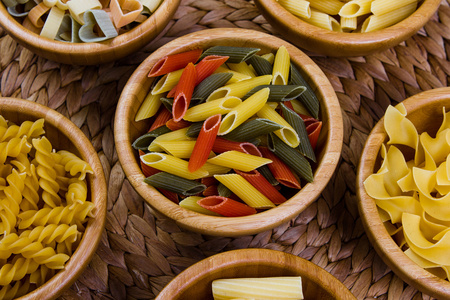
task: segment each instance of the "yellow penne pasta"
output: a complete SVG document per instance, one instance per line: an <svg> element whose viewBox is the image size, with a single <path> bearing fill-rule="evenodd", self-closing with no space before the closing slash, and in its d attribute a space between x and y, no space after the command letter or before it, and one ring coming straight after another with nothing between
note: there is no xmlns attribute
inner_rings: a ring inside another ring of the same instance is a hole
<svg viewBox="0 0 450 300"><path fill-rule="evenodd" d="M210 101L222 98L229 96L234 96L240 98L244 96L252 89L260 85L266 85L270 83L272 79L272 75L262 75L264 76L259 76L227 85L217 89L210 94L210 95L206 100L207 102Z"/></svg>
<svg viewBox="0 0 450 300"><path fill-rule="evenodd" d="M344 3L338 0L309 0L310 4L310 8L311 7L318 10L319 11L332 15L337 15L344 4Z"/></svg>
<svg viewBox="0 0 450 300"><path fill-rule="evenodd" d="M310 116L310 113L304 105L298 99L294 99L290 101L292 105L294 110L296 113L305 115Z"/></svg>
<svg viewBox="0 0 450 300"><path fill-rule="evenodd" d="M264 54L260 56L265 59L271 63L272 65L274 61L274 54L272 53L266 53L268 54Z"/></svg>
<svg viewBox="0 0 450 300"><path fill-rule="evenodd" d="M200 213L207 215L216 216L220 216L220 215L216 213L204 208L197 204L197 201L203 198L204 197L196 196L190 196L185 198L181 201L179 203L180 206L186 209Z"/></svg>
<svg viewBox="0 0 450 300"><path fill-rule="evenodd" d="M256 74L252 68L244 61L243 61L239 63L227 63L227 66L232 70L239 73L247 75L251 77L256 77Z"/></svg>
<svg viewBox="0 0 450 300"><path fill-rule="evenodd" d="M338 14L342 17L354 17L361 16L367 14L371 12L371 4L374 0L353 0L348 2L343 5Z"/></svg>
<svg viewBox="0 0 450 300"><path fill-rule="evenodd" d="M411 4L404 6L390 12L380 15L371 15L364 21L362 25L361 32L371 32L385 28L399 22L410 15L415 11L417 7L417 3L411 3Z"/></svg>
<svg viewBox="0 0 450 300"><path fill-rule="evenodd" d="M301 277L299 276L282 276L278 277L248 278L235 278L217 279L212 282L212 291L214 299L234 299L238 298L247 299L275 300L298 299L303 299L303 293Z"/></svg>
<svg viewBox="0 0 450 300"><path fill-rule="evenodd" d="M160 153L152 152L142 155L140 158L143 163L147 165L162 171L181 177L192 180L202 178L208 176L208 172L204 170L200 169L194 172L190 172L188 169L188 161L175 157L171 155Z"/></svg>
<svg viewBox="0 0 450 300"><path fill-rule="evenodd" d="M162 150L168 154L172 155L176 157L185 159L190 158L196 142L195 140L185 140L181 141L165 140L160 140L155 142L155 146L159 146ZM210 157L214 156L214 152L210 152Z"/></svg>
<svg viewBox="0 0 450 300"><path fill-rule="evenodd" d="M353 31L357 29L357 17L341 17L340 19L340 23L342 31L347 32Z"/></svg>
<svg viewBox="0 0 450 300"><path fill-rule="evenodd" d="M236 107L225 116L222 120L219 130L218 135L224 135L230 132L238 126L247 120L262 108L265 104L269 96L269 88L263 88L248 98Z"/></svg>
<svg viewBox="0 0 450 300"><path fill-rule="evenodd" d="M248 205L255 208L259 208L263 209L270 208L275 206L269 199L260 192L241 176L237 174L224 174L222 175L213 175L217 180L223 184L234 193Z"/></svg>
<svg viewBox="0 0 450 300"><path fill-rule="evenodd" d="M309 19L302 19L307 22L318 27L338 32L341 31L340 23L335 19L329 15L325 13L318 11L314 9L311 9L311 15Z"/></svg>
<svg viewBox="0 0 450 300"><path fill-rule="evenodd" d="M192 107L187 110L183 118L188 121L193 122L204 121L209 117L218 114L226 114L243 102L240 98L233 96L226 96L228 97L221 98L200 104Z"/></svg>
<svg viewBox="0 0 450 300"><path fill-rule="evenodd" d="M272 160L265 158L233 150L231 151L227 151L222 153L207 160L207 162L213 164L218 165L232 169L235 169L247 172L254 170L262 166L272 162Z"/></svg>
<svg viewBox="0 0 450 300"><path fill-rule="evenodd" d="M162 103L159 99L165 94L157 94L153 95L152 93L148 93L146 97L142 103L136 115L135 120L136 121L138 121L149 118L155 115L160 107Z"/></svg>
<svg viewBox="0 0 450 300"><path fill-rule="evenodd" d="M185 68L178 70L177 70L164 75L164 76L160 78L154 87L151 92L154 95L164 93L169 91L178 84L179 80L184 69Z"/></svg>
<svg viewBox="0 0 450 300"><path fill-rule="evenodd" d="M222 65L217 69L216 70L214 73L224 73L229 72L227 73L232 73L233 75L227 83L228 84L235 83L240 81L245 80L252 78L252 77L246 74L241 73L231 70L228 68Z"/></svg>
<svg viewBox="0 0 450 300"><path fill-rule="evenodd" d="M408 5L413 3L417 3L419 1L415 0L404 0L400 1L384 0L374 0L371 4L371 12L375 15L381 15L395 10L400 8L400 7Z"/></svg>
<svg viewBox="0 0 450 300"><path fill-rule="evenodd" d="M207 171L210 177L211 176L218 174L224 174L228 173L231 169L228 167L221 166L216 164L212 164L212 163L207 162L200 168L203 170Z"/></svg>
<svg viewBox="0 0 450 300"><path fill-rule="evenodd" d="M267 104L265 104L257 113L257 117L268 119L277 123L284 127L274 132L275 134L289 146L294 148L298 146L300 142L298 135L289 123L280 115L276 112L274 108Z"/></svg>
<svg viewBox="0 0 450 300"><path fill-rule="evenodd" d="M285 46L280 46L277 51L275 56L272 73L272 84L277 85L287 85L289 76L290 64L290 56Z"/></svg>
<svg viewBox="0 0 450 300"><path fill-rule="evenodd" d="M310 2L305 0L278 0L277 2L288 11L294 15L302 18L309 19L311 15Z"/></svg>
<svg viewBox="0 0 450 300"><path fill-rule="evenodd" d="M149 146L148 149L150 151L163 151L163 149L156 144L160 141L176 141L193 140L186 135L188 128L188 127L181 129L166 133L155 138Z"/></svg>

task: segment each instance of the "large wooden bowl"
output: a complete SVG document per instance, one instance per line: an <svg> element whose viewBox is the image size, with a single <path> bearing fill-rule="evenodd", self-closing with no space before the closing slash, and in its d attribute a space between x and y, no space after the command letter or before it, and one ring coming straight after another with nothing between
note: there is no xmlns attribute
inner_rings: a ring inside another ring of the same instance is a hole
<svg viewBox="0 0 450 300"><path fill-rule="evenodd" d="M214 255L199 262L189 267L174 278L157 296L156 300L170 299L175 300L193 299L212 300L212 290L211 285L213 280L227 278L264 277L289 276L301 276L304 296L305 299L318 299L323 300L330 299L352 300L356 299L343 283L326 271L313 263L294 255L280 251L265 249L243 249L230 251Z"/></svg>
<svg viewBox="0 0 450 300"><path fill-rule="evenodd" d="M305 54L289 43L273 36L251 30L237 29L210 29L193 33L179 38L165 45L150 55L136 70L132 75L123 90L117 108L114 127L114 132L116 147L120 161L129 180L140 195L152 206L165 215L176 221L182 227L205 234L224 236L235 236L252 234L273 228L293 218L315 201L329 181L339 160L342 146L343 134L343 128L341 110L335 93L327 78L317 65ZM198 48L204 49L216 45L228 45L260 48L262 53L273 52L283 44L288 50L292 60L307 79L318 97L321 105L320 118L323 122L322 132L318 145L318 163L314 170L314 182L307 184L296 194L280 206L255 215L232 218L208 216L187 210L172 202L163 196L155 189L144 182L144 176L140 169L138 154L130 145L138 137L147 131L150 125L146 121L134 122L135 116L142 102L149 91L152 80L147 76L150 69L158 59L168 54L172 54Z"/></svg>
<svg viewBox="0 0 450 300"><path fill-rule="evenodd" d="M90 164L95 173L87 175L88 191L88 199L96 205L93 209L94 217L89 220L81 241L78 247L66 264L65 269L60 271L42 286L19 299L54 299L73 284L89 263L95 252L99 242L105 225L106 207L106 182L102 166L95 150L90 142L81 130L68 119L59 113L46 107L31 101L14 98L0 98L0 113L5 119L18 124L27 120L34 121L41 118L45 118L44 127L46 131L45 135L52 144L53 148L57 150L69 150Z"/></svg>
<svg viewBox="0 0 450 300"><path fill-rule="evenodd" d="M380 218L374 199L369 196L366 192L363 183L367 177L378 170L380 162L379 152L382 143L386 142L387 136L383 126L384 117L376 125L368 137L361 157L357 173L357 192L359 199L358 203L360 215L366 232L371 242L379 255L390 268L401 278L410 285L431 296L441 299L450 299L450 283L437 277L419 266L408 258L398 246L388 233ZM450 108L450 88L441 88L420 93L405 100L403 102L407 111L407 118L413 122L419 133L426 131L431 133L436 132L442 121L442 107Z"/></svg>
<svg viewBox="0 0 450 300"><path fill-rule="evenodd" d="M364 56L379 51L385 50L397 45L411 36L424 26L440 5L441 0L424 0L422 4L411 16L392 26L372 33L355 33L333 32L310 24L302 20L289 12L284 8L275 0L255 0L256 5L266 19L281 35L294 44L299 47L313 52L330 56Z"/></svg>
<svg viewBox="0 0 450 300"><path fill-rule="evenodd" d="M47 59L66 64L83 65L94 65L101 64L117 60L133 53L137 51L154 39L165 27L171 19L180 4L180 0L163 0L157 10L145 21L131 30L107 41L95 43L70 43L53 40L41 37L40 35L26 28L10 15L1 1L0 4L0 26L20 44L34 53Z"/></svg>

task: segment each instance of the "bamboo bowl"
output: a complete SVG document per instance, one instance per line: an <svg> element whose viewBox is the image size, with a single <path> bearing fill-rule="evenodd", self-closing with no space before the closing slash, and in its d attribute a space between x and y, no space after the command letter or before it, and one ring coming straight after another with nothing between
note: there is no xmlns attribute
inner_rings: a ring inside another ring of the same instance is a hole
<svg viewBox="0 0 450 300"><path fill-rule="evenodd" d="M21 299L56 299L63 291L71 286L81 274L92 258L99 243L105 225L106 207L106 182L102 166L95 150L90 142L81 130L68 119L57 112L46 107L31 101L14 98L0 98L0 113L5 119L18 124L26 120L33 121L41 118L45 119L44 125L45 135L52 144L53 148L57 150L69 150L90 164L95 173L87 175L88 193L88 199L95 204L93 209L94 217L89 220L82 238L79 245L65 265L65 269L58 272L48 281L40 287L20 298Z"/></svg>
<svg viewBox="0 0 450 300"><path fill-rule="evenodd" d="M171 299L175 300L192 299L202 299L206 300L213 299L211 285L213 280L227 278L264 277L289 276L301 276L302 280L302 286L305 299L332 299L351 300L356 299L343 283L326 271L313 263L294 255L279 251L267 249L243 249L220 253L205 259L189 267L174 278L157 296L156 300Z"/></svg>
<svg viewBox="0 0 450 300"><path fill-rule="evenodd" d="M120 97L116 112L114 130L115 142L119 159L129 180L138 193L153 207L178 223L181 227L205 234L220 236L238 236L252 234L273 228L294 218L309 205L316 200L329 181L339 160L342 146L343 134L343 128L341 110L335 93L327 78L316 64L308 57L294 46L276 37L252 30L236 29L209 29L189 34L179 38L163 46L148 57L134 72L125 86ZM260 48L262 53L271 52L284 45L291 55L291 59L306 78L319 99L321 107L319 114L323 122L322 131L317 148L318 163L314 170L314 181L302 187L300 191L287 201L275 208L250 216L232 218L208 216L184 209L166 198L155 189L144 182L144 176L140 169L138 154L130 144L138 137L147 131L150 125L146 121L134 122L135 116L142 102L150 89L151 80L147 76L151 68L158 59L168 54L173 54L199 48L208 48L215 45L228 45Z"/></svg>
<svg viewBox="0 0 450 300"><path fill-rule="evenodd" d="M363 183L368 176L378 170L380 165L379 151L382 143L386 141L387 137L385 132L382 118L373 129L366 141L360 160L359 166L357 172L357 192L359 199L358 203L360 215L366 232L375 249L387 265L403 280L412 286L425 293L433 297L440 299L450 299L450 285L449 281L441 279L421 267L408 258L398 246L388 233L381 220L374 199L369 196L366 192ZM423 92L402 101L408 113L407 118L413 122L419 133L426 131L430 133L436 132L442 121L442 107L450 108L450 88L447 87Z"/></svg>
<svg viewBox="0 0 450 300"><path fill-rule="evenodd" d="M409 38L425 25L438 8L441 2L440 0L424 0L420 6L412 15L400 22L394 25L384 29L370 33L355 33L333 32L310 24L302 20L289 12L284 8L275 0L255 0L256 5L266 19L281 35L294 44L299 47L316 53L336 57L363 56L388 49L397 45Z"/></svg>
<svg viewBox="0 0 450 300"><path fill-rule="evenodd" d="M116 37L103 42L93 43L73 43L63 42L41 37L40 35L26 28L10 15L3 4L4 3L0 3L0 26L4 28L6 32L20 44L34 53L47 59L61 63L76 65L96 65L111 62L127 56L137 51L143 47L156 37L165 27L172 18L180 3L180 0L163 0L157 10L146 20L131 30Z"/></svg>

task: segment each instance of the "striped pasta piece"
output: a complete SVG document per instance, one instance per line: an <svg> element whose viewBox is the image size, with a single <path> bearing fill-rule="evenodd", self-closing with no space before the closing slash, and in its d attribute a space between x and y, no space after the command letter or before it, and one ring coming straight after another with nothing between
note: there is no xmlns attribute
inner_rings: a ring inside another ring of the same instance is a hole
<svg viewBox="0 0 450 300"><path fill-rule="evenodd" d="M286 120L292 127L296 132L299 138L300 142L298 147L300 152L308 158L315 162L316 162L316 157L314 151L315 146L313 147L307 132L305 124L302 118L296 113L285 105L281 104L282 111L283 115Z"/></svg>
<svg viewBox="0 0 450 300"><path fill-rule="evenodd" d="M345 32L350 32L357 29L358 22L357 17L341 17L340 19L340 23L342 31Z"/></svg>
<svg viewBox="0 0 450 300"><path fill-rule="evenodd" d="M206 100L207 101L215 100L221 98L228 96L235 96L241 99L248 92L253 88L260 85L265 85L269 84L272 79L272 75L262 75L264 76L259 76L234 83L221 87L212 92Z"/></svg>
<svg viewBox="0 0 450 300"><path fill-rule="evenodd" d="M288 200L273 186L271 184L263 175L256 170L253 170L248 172L244 172L237 170L234 171L241 176L251 184L259 191L269 199L275 204L279 204L283 203Z"/></svg>
<svg viewBox="0 0 450 300"><path fill-rule="evenodd" d="M0 285L7 285L14 281L19 281L24 278L28 274L30 274L37 270L39 264L32 259L28 259L20 256L16 256L14 260L10 263L4 263L0 269Z"/></svg>
<svg viewBox="0 0 450 300"><path fill-rule="evenodd" d="M202 53L202 49L196 49L194 50L188 51L176 54L166 56L162 58L154 64L148 75L150 77L154 77L167 74L174 71L184 68L190 63L195 63L199 58Z"/></svg>
<svg viewBox="0 0 450 300"><path fill-rule="evenodd" d="M186 133L186 136L190 138L196 138L198 135L200 131L203 124L203 122L199 121L201 122L196 122L192 123L192 124L188 129Z"/></svg>
<svg viewBox="0 0 450 300"><path fill-rule="evenodd" d="M197 72L194 65L191 63L189 63L184 70L181 76L175 92L173 105L172 110L172 114L174 121L178 122L182 119L188 109L197 78Z"/></svg>
<svg viewBox="0 0 450 300"><path fill-rule="evenodd" d="M30 281L26 280L24 281L14 281L13 285L10 284L4 285L3 284L0 290L0 299L15 299L20 297L28 293L30 289Z"/></svg>
<svg viewBox="0 0 450 300"><path fill-rule="evenodd" d="M227 134L240 125L246 121L257 112L266 104L269 94L269 88L264 88L266 89L262 89L251 96L236 107L231 111L224 117L219 130L219 135L223 135Z"/></svg>
<svg viewBox="0 0 450 300"><path fill-rule="evenodd" d="M306 87L297 85L261 85L254 88L243 97L244 100L259 90L266 87L270 89L268 101L271 102L280 102L289 101L298 98L306 89Z"/></svg>
<svg viewBox="0 0 450 300"><path fill-rule="evenodd" d="M270 75L272 74L272 70L273 68L271 63L266 59L258 55L253 55L248 61L248 62L253 68L258 76L266 75Z"/></svg>
<svg viewBox="0 0 450 300"><path fill-rule="evenodd" d="M249 141L262 135L265 135L269 133L283 128L283 126L271 120L266 119L262 118L256 118L242 124L237 127L232 131L222 136L230 140L242 142Z"/></svg>
<svg viewBox="0 0 450 300"><path fill-rule="evenodd" d="M278 2L281 6L294 15L305 19L309 19L311 16L311 1L301 0L278 0Z"/></svg>
<svg viewBox="0 0 450 300"><path fill-rule="evenodd" d="M340 24L337 20L328 14L318 11L314 9L311 9L311 15L309 19L302 19L309 23L318 27L332 31L338 32L342 31Z"/></svg>
<svg viewBox="0 0 450 300"><path fill-rule="evenodd" d="M192 107L187 110L184 119L191 122L196 122L203 121L212 116L218 114L226 114L243 102L240 98L233 96L226 96L228 97L221 98L200 104Z"/></svg>
<svg viewBox="0 0 450 300"><path fill-rule="evenodd" d="M248 205L255 208L261 209L265 209L275 207L275 205L265 196L260 192L241 176L237 174L225 174L223 175L215 175L214 177L220 182L228 188Z"/></svg>
<svg viewBox="0 0 450 300"><path fill-rule="evenodd" d="M183 69L179 69L168 73L159 78L151 91L152 94L160 94L165 93L170 91L175 87L176 87L179 81L184 70L184 67Z"/></svg>
<svg viewBox="0 0 450 300"><path fill-rule="evenodd" d="M253 68L246 63L248 62L243 61L239 63L227 63L227 66L232 70L239 73L245 74L251 77L256 77L256 74Z"/></svg>
<svg viewBox="0 0 450 300"><path fill-rule="evenodd" d="M290 147L294 148L298 146L300 142L299 138L297 134L290 124L270 106L266 104L257 112L257 117L268 119L273 121L283 126L284 127L273 132L275 134L285 143Z"/></svg>
<svg viewBox="0 0 450 300"><path fill-rule="evenodd" d="M185 196L193 196L203 192L207 187L203 184L199 183L198 181L186 179L166 172L160 172L144 179L144 182L154 187L159 189L163 189Z"/></svg>
<svg viewBox="0 0 450 300"><path fill-rule="evenodd" d="M231 169L230 167L218 165L219 164L215 164L209 163L208 161L200 168L203 170L208 172L208 176L212 176L218 174L223 174L228 173Z"/></svg>
<svg viewBox="0 0 450 300"><path fill-rule="evenodd" d="M283 185L291 188L300 189L301 185L298 179L287 165L271 151L265 147L258 147L263 156L267 158L272 160L271 164L267 165L271 173L276 180Z"/></svg>
<svg viewBox="0 0 450 300"><path fill-rule="evenodd" d="M228 68L227 66L223 65L224 66L220 66L214 73L216 74L223 73L229 73L232 75L228 82L226 83L229 84L234 83L252 78L251 76L234 71Z"/></svg>
<svg viewBox="0 0 450 300"><path fill-rule="evenodd" d="M58 162L65 166L66 173L67 171L72 176L78 175L79 180L84 180L87 174L93 174L93 171L90 165L86 162L73 153L70 152L65 150L61 150L57 152L57 155L60 156L60 161Z"/></svg>
<svg viewBox="0 0 450 300"><path fill-rule="evenodd" d="M172 131L168 127L164 125L163 125L144 134L139 137L132 143L132 147L137 150L147 150L152 141L157 137L161 135Z"/></svg>
<svg viewBox="0 0 450 300"><path fill-rule="evenodd" d="M175 131L171 131L161 135L157 136L151 143L148 147L148 151L162 151L161 147L158 146L158 142L161 141L179 141L190 140L190 139L186 134L187 130L188 131L189 127L186 127Z"/></svg>
<svg viewBox="0 0 450 300"><path fill-rule="evenodd" d="M196 142L197 141L194 140L190 141L160 141L156 142L156 145L160 147L165 153L172 155L179 158L186 159L190 157L193 151ZM215 155L212 152L212 156L210 153L211 158Z"/></svg>
<svg viewBox="0 0 450 300"><path fill-rule="evenodd" d="M280 46L277 51L275 55L275 58L273 66L272 75L272 84L275 85L287 85L288 83L289 74L290 58L289 52L287 50L285 46Z"/></svg>
<svg viewBox="0 0 450 300"><path fill-rule="evenodd" d="M260 50L259 48L242 47L226 46L213 46L204 51L200 59L209 55L229 56L227 63L239 63L245 61Z"/></svg>
<svg viewBox="0 0 450 300"><path fill-rule="evenodd" d="M140 166L143 173L145 177L148 177L154 174L161 172L161 171L157 169L150 166L149 166L140 160ZM139 156L141 156L145 154L146 153L141 150L139 150Z"/></svg>
<svg viewBox="0 0 450 300"><path fill-rule="evenodd" d="M372 15L367 18L362 25L361 32L370 32L382 29L390 26L402 20L413 13L417 7L417 3L416 2L400 7L390 12L386 13L382 15Z"/></svg>
<svg viewBox="0 0 450 300"><path fill-rule="evenodd" d="M309 142L310 142L312 149L315 149L321 130L322 126L322 122L320 121L318 122L316 122L309 125L306 129L308 133Z"/></svg>
<svg viewBox="0 0 450 300"><path fill-rule="evenodd" d="M218 196L209 196L201 199L197 201L198 205L206 209L219 214L226 217L233 217L246 216L256 214L256 209L248 205L229 198Z"/></svg>
<svg viewBox="0 0 450 300"><path fill-rule="evenodd" d="M232 150L237 151L248 154L261 157L262 156L257 146L251 143L247 142L238 142L232 141L219 137L217 137L213 145L212 151L216 153L221 153Z"/></svg>
<svg viewBox="0 0 450 300"><path fill-rule="evenodd" d="M313 182L313 175L312 171L311 166L305 157L298 151L284 143L283 141L274 134L270 132L268 140L269 149L284 162L291 168L295 171L294 172L304 179L309 182Z"/></svg>
<svg viewBox="0 0 450 300"><path fill-rule="evenodd" d="M172 118L173 119L169 119L166 123L166 127L170 129L172 131L174 131L188 127L191 125L191 122L187 121L183 119L176 121Z"/></svg>
<svg viewBox="0 0 450 300"><path fill-rule="evenodd" d="M166 107L161 107L158 112L155 119L152 124L150 128L149 127L149 132L161 126L165 125L168 120L172 117L171 110L170 111L165 108Z"/></svg>
<svg viewBox="0 0 450 300"><path fill-rule="evenodd" d="M305 86L306 90L300 95L299 99L304 105L308 110L313 117L317 119L319 112L319 101L316 96L311 87L301 74L295 65L291 63L291 67L290 71L291 77L291 84Z"/></svg>
<svg viewBox="0 0 450 300"><path fill-rule="evenodd" d="M197 99L203 102L213 91L220 87L224 85L233 77L233 73L216 73L209 76L199 83L194 89L192 96L192 100Z"/></svg>
<svg viewBox="0 0 450 300"><path fill-rule="evenodd" d="M196 203L200 200L204 198L205 197L195 196L189 196L180 201L179 205L184 208L193 211L203 214L208 215L215 216L219 216L221 215L217 213L205 208Z"/></svg>
<svg viewBox="0 0 450 300"><path fill-rule="evenodd" d="M229 168L241 170L247 172L255 169L272 162L270 159L265 158L245 153L233 150L227 151L220 154L207 160L209 163Z"/></svg>
<svg viewBox="0 0 450 300"><path fill-rule="evenodd" d="M0 125L0 142L4 142L8 141L12 138L22 138L23 136L27 136L29 141L33 138L39 137L45 133L44 127L44 119L39 119L33 122L31 121L25 121L20 124L20 126L14 124L8 125L7 121L2 117L2 125Z"/></svg>
<svg viewBox="0 0 450 300"><path fill-rule="evenodd" d="M32 145L27 141L27 137L23 136L22 138L15 137L9 140L10 141L0 142L0 164L4 164L8 158L9 157L16 157L23 153L27 154L31 151Z"/></svg>
<svg viewBox="0 0 450 300"><path fill-rule="evenodd" d="M371 12L375 15L381 15L395 10L407 5L418 2L418 0L406 0L400 1L380 0L374 0L371 4Z"/></svg>
<svg viewBox="0 0 450 300"><path fill-rule="evenodd" d="M190 172L194 172L200 168L208 159L210 153L213 147L214 142L217 136L221 120L221 115L217 114L206 119L204 123L197 139L191 156L188 163L188 169Z"/></svg>
<svg viewBox="0 0 450 300"><path fill-rule="evenodd" d="M367 14L371 12L371 3L375 0L353 0L344 4L341 8L338 14L342 17L354 17L361 16Z"/></svg>
<svg viewBox="0 0 450 300"><path fill-rule="evenodd" d="M206 197L209 196L214 196L218 195L218 192L217 185L212 185L208 186L202 194L202 195Z"/></svg>
<svg viewBox="0 0 450 300"><path fill-rule="evenodd" d="M344 3L338 0L310 0L310 6L313 8L330 15L338 15Z"/></svg>
<svg viewBox="0 0 450 300"><path fill-rule="evenodd" d="M164 172L172 174L186 179L192 180L197 179L208 176L208 172L204 170L199 169L194 172L190 172L188 168L188 162L182 159L169 155L161 153L154 152L150 152L140 157L141 161L146 164L152 167L160 170Z"/></svg>
<svg viewBox="0 0 450 300"><path fill-rule="evenodd" d="M161 103L160 98L165 94L158 94L154 95L150 93L148 93L148 94L142 103L135 117L135 121L138 121L146 119L151 117L155 115L158 111L161 105Z"/></svg>

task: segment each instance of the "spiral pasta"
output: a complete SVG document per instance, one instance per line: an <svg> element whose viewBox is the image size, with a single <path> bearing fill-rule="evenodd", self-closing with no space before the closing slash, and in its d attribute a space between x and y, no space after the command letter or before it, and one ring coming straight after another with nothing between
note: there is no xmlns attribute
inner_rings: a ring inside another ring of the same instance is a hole
<svg viewBox="0 0 450 300"><path fill-rule="evenodd" d="M88 198L88 191L86 176L93 173L92 167L74 154L64 150L57 152L45 135L44 118L34 122L26 121L17 125L10 122L0 115L0 299L11 299L24 295L49 280L56 272L64 267L79 243L89 218L94 217L93 204Z"/></svg>

